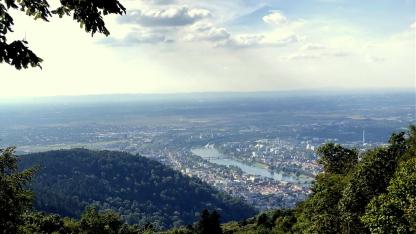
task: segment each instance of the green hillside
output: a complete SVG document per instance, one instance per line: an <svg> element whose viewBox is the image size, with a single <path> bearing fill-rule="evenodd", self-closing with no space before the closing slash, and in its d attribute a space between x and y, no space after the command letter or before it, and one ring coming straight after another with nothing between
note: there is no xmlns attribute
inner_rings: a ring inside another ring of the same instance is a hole
<svg viewBox="0 0 416 234"><path fill-rule="evenodd" d="M149 223L158 228L165 228L182 225L191 224L196 221L201 211L206 208L221 211L223 221L237 220L249 217L255 214L254 210L243 202L218 191L197 179L185 176L159 163L140 156L134 156L129 153L105 151L93 151L82 149L71 149L39 153L22 156L20 162L22 169L38 165L40 166L31 186L35 195L34 206L37 210L69 217L78 218L87 206L94 205L101 210L110 209L117 212L130 224L135 223L142 225Z"/></svg>

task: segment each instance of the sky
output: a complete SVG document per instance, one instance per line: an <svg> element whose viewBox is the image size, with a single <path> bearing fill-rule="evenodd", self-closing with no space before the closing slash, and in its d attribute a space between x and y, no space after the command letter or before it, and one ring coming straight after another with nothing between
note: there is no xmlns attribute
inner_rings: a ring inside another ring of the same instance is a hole
<svg viewBox="0 0 416 234"><path fill-rule="evenodd" d="M98 35L92 37L70 18L52 18L50 22L35 21L18 11L11 12L15 22L14 33L9 35L8 40L26 38L31 49L44 59L43 69L34 68L18 71L6 64L0 64L0 98L35 96L141 93L223 92L228 91L237 92L329 89L333 90L358 89L390 89L415 88L416 76L415 72L416 62L415 44L416 26L414 0L213 0L207 1L185 0L120 0L128 10L125 16L105 16L105 22L111 33L109 37ZM56 1L51 1L51 6L56 6Z"/></svg>

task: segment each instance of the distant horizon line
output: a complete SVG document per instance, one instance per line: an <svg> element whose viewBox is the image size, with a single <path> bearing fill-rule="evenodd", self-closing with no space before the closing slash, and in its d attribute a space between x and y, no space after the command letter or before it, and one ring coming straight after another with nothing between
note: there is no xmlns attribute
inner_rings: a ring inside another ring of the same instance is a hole
<svg viewBox="0 0 416 234"><path fill-rule="evenodd" d="M350 88L333 88L311 89L276 90L241 91L201 91L179 92L165 92L141 93L139 92L135 93L131 92L123 93L110 93L88 94L78 94L70 95L72 94L56 95L34 96L0 96L0 103L13 102L36 101L55 99L73 99L86 98L109 97L122 96L131 97L135 96L154 97L173 96L214 95L245 95L278 94L283 94L289 96L292 94L295 96L299 96L299 94L311 95L312 94L340 95L347 94L390 93L411 93L416 94L416 87L414 88L358 88L354 89Z"/></svg>

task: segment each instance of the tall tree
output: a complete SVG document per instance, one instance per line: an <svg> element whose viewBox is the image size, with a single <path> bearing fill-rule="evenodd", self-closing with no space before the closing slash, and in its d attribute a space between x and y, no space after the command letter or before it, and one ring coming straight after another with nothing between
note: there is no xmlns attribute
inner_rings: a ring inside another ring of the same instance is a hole
<svg viewBox="0 0 416 234"><path fill-rule="evenodd" d="M371 233L416 233L416 157L415 157L402 163L399 169L395 174L394 178L390 181L390 185L387 189L388 192L373 198L367 207L365 215L361 219L364 224L370 229Z"/></svg>
<svg viewBox="0 0 416 234"><path fill-rule="evenodd" d="M296 224L296 229L303 233L340 233L340 212L338 208L338 203L342 196L342 192L348 179L347 174L353 171L358 161L358 155L357 150L345 148L338 144L329 143L322 146L318 149L318 154L321 158L317 161L324 167L324 173L317 175L316 180L311 189L313 193L310 198L302 204L299 219L303 221Z"/></svg>
<svg viewBox="0 0 416 234"><path fill-rule="evenodd" d="M34 19L40 19L46 21L53 15L57 15L60 17L72 15L74 20L78 22L86 31L92 35L98 32L108 36L109 32L104 23L103 16L110 14L124 14L126 10L123 5L116 0L60 0L60 6L52 10L47 0L0 0L0 63L4 62L13 66L17 69L28 68L29 65L33 67L40 67L42 59L28 48L26 40L16 40L9 43L7 40L7 34L13 31L14 19L9 13L11 9L18 9Z"/></svg>
<svg viewBox="0 0 416 234"><path fill-rule="evenodd" d="M338 144L328 143L318 148L318 155L320 156L319 163L323 165L325 173L334 174L344 174L351 170L357 164L358 158L358 154L356 150L345 148Z"/></svg>
<svg viewBox="0 0 416 234"><path fill-rule="evenodd" d="M31 191L25 188L27 184L31 179L35 170L33 169L28 169L22 172L18 171L17 159L14 153L14 148L7 148L0 151L0 215L0 232L5 233L16 233L20 224L22 223L22 216L24 212L31 208L33 195Z"/></svg>
<svg viewBox="0 0 416 234"><path fill-rule="evenodd" d="M367 205L373 197L377 196L385 192L401 158L409 147L405 132L400 132L402 133L392 135L389 141L390 145L386 148L378 148L367 153L357 167L343 192L339 205L341 211L342 227L346 233L368 233L369 231L363 224L359 218L364 214Z"/></svg>
<svg viewBox="0 0 416 234"><path fill-rule="evenodd" d="M204 209L201 215L200 219L197 224L196 231L199 234L222 234L222 230L220 224L220 216L218 212L214 210L211 214L207 209Z"/></svg>

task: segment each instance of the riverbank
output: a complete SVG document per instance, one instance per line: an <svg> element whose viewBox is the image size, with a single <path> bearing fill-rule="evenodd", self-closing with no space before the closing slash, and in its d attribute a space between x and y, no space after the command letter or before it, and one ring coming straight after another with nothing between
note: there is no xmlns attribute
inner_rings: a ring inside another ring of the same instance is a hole
<svg viewBox="0 0 416 234"><path fill-rule="evenodd" d="M267 165L259 163L255 163L250 165L230 158L220 152L216 148L208 147L210 148L203 147L191 149L191 152L195 155L201 157L209 162L214 163L219 165L230 166L234 166L239 168L246 174L271 178L275 180L284 182L300 184L307 184L314 179L303 175L287 174L282 171L276 172L270 171Z"/></svg>

